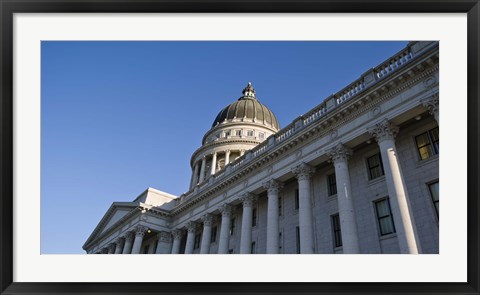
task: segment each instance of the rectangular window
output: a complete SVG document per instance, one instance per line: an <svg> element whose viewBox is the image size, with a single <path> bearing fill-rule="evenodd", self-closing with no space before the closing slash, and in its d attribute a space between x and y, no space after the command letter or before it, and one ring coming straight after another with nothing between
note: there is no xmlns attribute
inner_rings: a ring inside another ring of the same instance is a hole
<svg viewBox="0 0 480 295"><path fill-rule="evenodd" d="M296 229L296 253L299 254L300 254L300 233L299 226L297 226Z"/></svg>
<svg viewBox="0 0 480 295"><path fill-rule="evenodd" d="M237 130L236 133L237 136L241 136L242 132L241 130Z"/></svg>
<svg viewBox="0 0 480 295"><path fill-rule="evenodd" d="M279 197L278 200L278 215L281 216L282 216L282 202L283 198L281 197Z"/></svg>
<svg viewBox="0 0 480 295"><path fill-rule="evenodd" d="M266 138L265 137L265 133L260 132L259 134L259 138L262 139Z"/></svg>
<svg viewBox="0 0 480 295"><path fill-rule="evenodd" d="M299 209L299 192L298 187L296 190L295 188L294 204L294 209L297 210Z"/></svg>
<svg viewBox="0 0 480 295"><path fill-rule="evenodd" d="M210 242L212 243L216 242L217 230L217 226L214 226L212 229Z"/></svg>
<svg viewBox="0 0 480 295"><path fill-rule="evenodd" d="M391 211L388 197L384 199L375 202L375 206L381 235L385 235L390 234L395 232L395 229Z"/></svg>
<svg viewBox="0 0 480 295"><path fill-rule="evenodd" d="M248 132L247 130L247 135L251 137L255 136L254 135L254 131L253 130L249 130Z"/></svg>
<svg viewBox="0 0 480 295"><path fill-rule="evenodd" d="M282 253L282 246L283 242L282 237L282 232L279 232L279 253Z"/></svg>
<svg viewBox="0 0 480 295"><path fill-rule="evenodd" d="M433 129L419 135L415 137L416 144L420 159L423 160L427 159L434 155L439 153L439 131L438 127Z"/></svg>
<svg viewBox="0 0 480 295"><path fill-rule="evenodd" d="M328 192L329 196L335 195L337 194L336 177L335 173L327 176L328 180Z"/></svg>
<svg viewBox="0 0 480 295"><path fill-rule="evenodd" d="M231 132L229 131L225 131L225 137L230 136Z"/></svg>
<svg viewBox="0 0 480 295"><path fill-rule="evenodd" d="M200 247L201 235L200 233L199 233L195 235L194 244L194 249L198 249Z"/></svg>
<svg viewBox="0 0 480 295"><path fill-rule="evenodd" d="M384 175L383 165L380 153L379 153L367 158L367 162L369 171L369 179L371 180L379 177Z"/></svg>
<svg viewBox="0 0 480 295"><path fill-rule="evenodd" d="M341 231L340 220L339 215L338 213L331 216L333 233L334 237L334 243L335 247L339 247L342 246L342 242Z"/></svg>
<svg viewBox="0 0 480 295"><path fill-rule="evenodd" d="M251 254L256 254L256 244L257 243L253 242L251 244Z"/></svg>
<svg viewBox="0 0 480 295"><path fill-rule="evenodd" d="M235 218L233 218L231 219L230 228L230 235L233 235L234 234L235 226Z"/></svg>
<svg viewBox="0 0 480 295"><path fill-rule="evenodd" d="M429 185L430 194L437 214L437 218L439 215L439 182L435 182L430 184Z"/></svg>
<svg viewBox="0 0 480 295"><path fill-rule="evenodd" d="M255 208L253 208L252 213L252 226L256 226L257 224L257 209Z"/></svg>

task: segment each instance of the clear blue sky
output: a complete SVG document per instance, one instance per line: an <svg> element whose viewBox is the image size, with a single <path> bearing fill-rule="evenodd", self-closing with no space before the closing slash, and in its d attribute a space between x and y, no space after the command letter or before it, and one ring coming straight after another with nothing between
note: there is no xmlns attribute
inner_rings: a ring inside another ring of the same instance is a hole
<svg viewBox="0 0 480 295"><path fill-rule="evenodd" d="M283 127L356 79L368 69L377 65L406 46L407 42L85 42L43 41L41 60L41 254L85 253L80 249L113 201L131 201L149 186L178 196L187 190L191 175L190 156L200 146L202 138L221 109L241 96L242 90L250 80L257 92L257 98L274 112Z"/></svg>

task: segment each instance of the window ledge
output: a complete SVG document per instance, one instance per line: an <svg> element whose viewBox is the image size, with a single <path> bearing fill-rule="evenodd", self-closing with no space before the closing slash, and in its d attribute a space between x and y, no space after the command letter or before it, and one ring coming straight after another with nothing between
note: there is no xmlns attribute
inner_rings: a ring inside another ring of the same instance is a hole
<svg viewBox="0 0 480 295"><path fill-rule="evenodd" d="M381 176L376 178L368 181L368 186L374 185L385 181L385 175L383 175Z"/></svg>
<svg viewBox="0 0 480 295"><path fill-rule="evenodd" d="M335 195L331 195L327 196L327 201L332 201L337 200L337 194L333 194Z"/></svg>
<svg viewBox="0 0 480 295"><path fill-rule="evenodd" d="M387 234L379 237L379 240L385 240L397 237L397 234L395 233L390 233L392 234Z"/></svg>
<svg viewBox="0 0 480 295"><path fill-rule="evenodd" d="M418 168L436 161L438 161L439 155L437 154L426 159L417 161L416 166Z"/></svg>

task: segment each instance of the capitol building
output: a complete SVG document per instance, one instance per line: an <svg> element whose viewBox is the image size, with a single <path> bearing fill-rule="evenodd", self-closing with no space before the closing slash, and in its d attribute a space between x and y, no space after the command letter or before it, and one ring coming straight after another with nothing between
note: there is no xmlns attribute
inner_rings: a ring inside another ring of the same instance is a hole
<svg viewBox="0 0 480 295"><path fill-rule="evenodd" d="M340 91L326 98L308 112L281 128L272 109L280 106L265 106L260 100L269 93L257 93L249 82L239 98L225 98L231 103L221 109L202 139L202 145L193 152L190 163L192 172L188 191L178 197L153 188L148 188L131 201L114 201L82 247L89 254L328 254L439 253L439 42L414 41L381 64L370 69Z"/></svg>

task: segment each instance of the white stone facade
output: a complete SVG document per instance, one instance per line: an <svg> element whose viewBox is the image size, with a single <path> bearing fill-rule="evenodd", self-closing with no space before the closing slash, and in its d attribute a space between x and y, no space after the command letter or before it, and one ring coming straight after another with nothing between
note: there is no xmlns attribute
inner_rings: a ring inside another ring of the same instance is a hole
<svg viewBox="0 0 480 295"><path fill-rule="evenodd" d="M230 253L307 254L324 254L439 253L438 208L439 159L438 139L439 67L438 42L410 42L406 48L380 65L370 70L338 93L327 98L318 106L279 131L273 123L248 118L225 120L215 126L205 135L202 146L192 156L192 177L189 191L177 198L150 188L132 202L114 203L82 248L88 253L133 254L226 254ZM212 134L222 134L227 130L244 130L239 134L212 138ZM249 83L243 95L255 100L255 93ZM213 163L223 158L223 165L209 171L207 162ZM239 151L245 151L226 161L227 151ZM253 138L246 135L247 130L254 130ZM265 138L255 137L259 132L265 132Z"/></svg>

